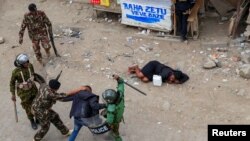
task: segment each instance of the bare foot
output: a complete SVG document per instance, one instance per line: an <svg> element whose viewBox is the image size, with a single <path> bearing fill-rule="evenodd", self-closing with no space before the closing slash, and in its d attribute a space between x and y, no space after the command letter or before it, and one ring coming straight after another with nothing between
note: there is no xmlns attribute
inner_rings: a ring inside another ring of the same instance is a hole
<svg viewBox="0 0 250 141"><path fill-rule="evenodd" d="M135 72L138 67L138 65L135 65L128 67L128 73L131 74L135 73Z"/></svg>

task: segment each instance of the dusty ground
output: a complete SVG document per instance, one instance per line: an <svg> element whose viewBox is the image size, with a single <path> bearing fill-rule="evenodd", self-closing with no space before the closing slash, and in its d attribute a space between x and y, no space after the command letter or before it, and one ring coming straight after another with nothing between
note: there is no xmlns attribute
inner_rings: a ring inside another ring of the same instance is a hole
<svg viewBox="0 0 250 141"><path fill-rule="evenodd" d="M120 24L116 18L112 17L112 22L102 17L98 19L92 19L92 10L89 5L76 3L69 4L63 0L57 0L41 2L33 0L0 0L0 36L4 37L6 41L4 44L0 44L0 80L2 81L0 87L1 108L0 112L1 116L0 141L27 141L32 140L35 131L32 130L24 112L18 103L18 110L19 122L15 124L13 109L13 105L10 99L9 82L11 76L11 72L14 68L13 63L14 58L18 53L25 52L30 56L30 60L34 65L36 72L41 74L47 79L55 77L57 73L63 70L63 73L60 79L62 83L60 91L66 91L84 84L90 84L93 88L95 93L99 95L107 88L115 88L116 82L110 78L111 74L115 73L120 75L130 83L147 93L147 96L141 95L129 87L126 87L126 99L125 124L121 124L120 132L125 141L152 141L156 140L165 141L207 141L207 124L249 124L250 120L249 109L248 111L250 94L249 81L242 78L236 74L236 69L240 62L232 61L231 57L238 54L241 50L237 47L229 47L227 52L216 52L213 47L208 48L202 44L205 42L229 40L226 36L226 24L218 24L215 18L208 18L203 20L201 26L202 31L200 39L196 41L192 41L187 45L179 42L153 39L148 39L153 33L144 37L138 37L139 30L136 28L128 27ZM50 58L44 60L47 64L43 67L37 63L26 31L23 45L13 48L11 47L18 45L18 34L23 15L27 10L27 5L31 2L36 2L38 9L43 9L52 22L55 30L67 29L67 27L75 27L80 29L81 33L80 38L71 38L64 36L55 39L58 50L62 57L57 59L54 55ZM183 85L169 85L165 84L161 87L156 87L151 83L145 84L133 78L126 73L127 66L137 62L141 67L150 60L158 60L174 68L179 68L185 72L190 76L190 80ZM210 70L205 70L201 67L203 63L203 58L214 53L221 54L222 68L217 68ZM62 103L58 102L54 107L65 123L72 128L72 121L68 116L70 108L70 103ZM65 140L52 124L50 131L49 131L44 140ZM87 129L82 129L77 139L87 141L95 140ZM145 52L140 49L141 46L148 46L152 48L152 51Z"/></svg>

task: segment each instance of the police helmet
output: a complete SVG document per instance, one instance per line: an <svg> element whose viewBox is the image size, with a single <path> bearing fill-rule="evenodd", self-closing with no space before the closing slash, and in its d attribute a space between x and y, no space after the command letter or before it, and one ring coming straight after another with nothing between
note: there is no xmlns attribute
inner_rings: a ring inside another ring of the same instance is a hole
<svg viewBox="0 0 250 141"><path fill-rule="evenodd" d="M115 103L119 96L117 92L115 90L111 89L106 89L108 90L105 90L102 94L103 99L109 104L111 104Z"/></svg>
<svg viewBox="0 0 250 141"><path fill-rule="evenodd" d="M26 63L29 62L29 58L28 55L24 54L21 54L17 55L17 56L14 63L16 65L14 66L21 67Z"/></svg>

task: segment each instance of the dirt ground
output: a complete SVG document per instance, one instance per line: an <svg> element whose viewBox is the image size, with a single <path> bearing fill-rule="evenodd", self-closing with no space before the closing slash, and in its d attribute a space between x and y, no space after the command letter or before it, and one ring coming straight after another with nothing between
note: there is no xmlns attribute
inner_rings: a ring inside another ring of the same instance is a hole
<svg viewBox="0 0 250 141"><path fill-rule="evenodd" d="M119 74L131 84L145 92L147 96L142 95L127 86L125 100L126 104L125 115L125 124L121 123L120 130L122 137L125 141L152 141L156 140L165 141L207 141L207 128L208 124L250 124L249 105L250 92L249 80L244 79L237 75L236 70L241 63L230 58L241 53L240 47L228 47L228 52L216 52L216 45L209 47L205 46L204 43L211 42L219 42L228 41L227 32L227 22L219 24L216 17L206 18L201 21L201 36L197 41L190 40L189 45L175 41L175 39L171 40L152 38L155 33L151 33L148 35L140 35L137 33L143 33L137 28L121 25L118 17L113 15L105 17L101 14L98 19L92 17L92 8L89 4L70 3L64 0L43 1L33 0L0 0L0 36L5 37L5 43L0 45L0 77L1 83L0 88L1 108L0 113L1 117L0 140L11 141L31 141L35 133L31 128L24 111L18 102L18 110L19 122L15 123L12 100L10 100L9 83L11 72L14 68L13 62L16 55L25 52L30 56L30 62L33 63L36 72L42 75L48 80L55 77L62 70L64 70L60 79L62 85L59 91L64 92L82 85L88 84L93 87L93 92L100 95L106 88L116 88L116 82L110 78L112 74ZM23 45L18 45L18 34L24 13L27 12L27 5L32 2L36 3L38 8L44 11L53 23L54 31L58 36L55 41L58 50L62 57L58 58L53 54L51 58L43 59L47 66L43 67L36 61L26 30ZM170 66L182 70L190 76L190 80L186 83L182 85L171 85L165 84L160 87L153 86L153 83L142 83L138 80L127 74L127 67L135 63L141 67L151 60L157 60ZM68 117L71 103L64 103L58 102L53 108L58 112L65 124L72 128L74 122ZM207 56L215 53L219 54L222 67L208 70L203 69L202 64ZM61 136L53 125L43 140L50 141L68 140ZM82 129L77 139L87 141L95 140L90 132L86 129ZM63 32L68 33L69 26L80 31L79 38L59 34ZM140 47L151 49L148 51L144 51Z"/></svg>

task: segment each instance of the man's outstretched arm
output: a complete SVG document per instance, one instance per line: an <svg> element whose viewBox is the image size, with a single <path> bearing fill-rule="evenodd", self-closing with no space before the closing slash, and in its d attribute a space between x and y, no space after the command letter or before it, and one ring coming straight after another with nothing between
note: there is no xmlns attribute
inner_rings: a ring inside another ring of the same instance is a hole
<svg viewBox="0 0 250 141"><path fill-rule="evenodd" d="M24 16L24 18L22 22L20 31L19 32L19 43L22 44L23 42L23 37L26 27L27 27L26 16Z"/></svg>

